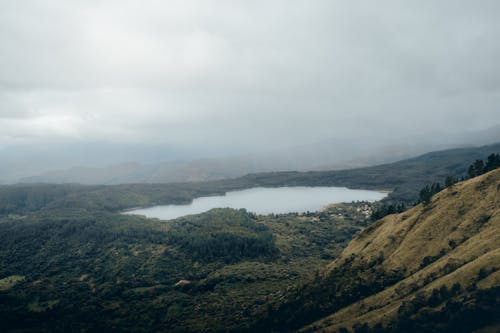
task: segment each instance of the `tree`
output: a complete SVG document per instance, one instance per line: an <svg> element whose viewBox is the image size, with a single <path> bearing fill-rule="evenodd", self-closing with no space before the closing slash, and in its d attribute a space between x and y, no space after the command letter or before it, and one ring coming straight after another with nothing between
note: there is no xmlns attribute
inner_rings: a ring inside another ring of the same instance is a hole
<svg viewBox="0 0 500 333"><path fill-rule="evenodd" d="M474 163L474 167L476 175L480 175L484 173L484 166L485 166L483 161L481 160L476 160Z"/></svg>
<svg viewBox="0 0 500 333"><path fill-rule="evenodd" d="M431 200L433 194L430 187L427 185L421 190L419 196L420 202L421 202L425 205L429 204Z"/></svg>
<svg viewBox="0 0 500 333"><path fill-rule="evenodd" d="M488 156L487 161L485 165L485 172L487 172L495 169L499 167L500 167L500 155L498 154L492 154Z"/></svg>
<svg viewBox="0 0 500 333"><path fill-rule="evenodd" d="M438 183L433 183L431 186L431 191L432 195L437 193L441 191L442 189L441 185L438 181Z"/></svg>
<svg viewBox="0 0 500 333"><path fill-rule="evenodd" d="M456 179L452 176L447 176L445 180L445 187L447 188L451 187L456 183Z"/></svg>
<svg viewBox="0 0 500 333"><path fill-rule="evenodd" d="M469 178L474 178L476 176L476 172L474 166L475 165L470 165L468 169L468 174Z"/></svg>
<svg viewBox="0 0 500 333"><path fill-rule="evenodd" d="M500 167L500 155L498 154L493 154L495 153L491 154L487 157L486 163L481 160L476 160L473 164L469 166L468 170L468 174L469 178L472 178L478 176L495 169L499 167Z"/></svg>

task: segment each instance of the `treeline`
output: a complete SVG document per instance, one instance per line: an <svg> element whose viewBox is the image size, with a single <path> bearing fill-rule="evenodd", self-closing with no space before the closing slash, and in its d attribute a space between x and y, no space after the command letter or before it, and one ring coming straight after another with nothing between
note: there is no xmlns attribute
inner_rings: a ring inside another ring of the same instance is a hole
<svg viewBox="0 0 500 333"><path fill-rule="evenodd" d="M493 170L499 167L500 167L500 154L490 154L484 163L482 160L476 160L473 164L469 166L468 170L468 174L469 178L472 178L483 174Z"/></svg>
<svg viewBox="0 0 500 333"><path fill-rule="evenodd" d="M395 214L400 213L406 210L409 207L403 202L399 202L401 203L387 204L383 204L379 206L374 209L371 215L371 220L375 221L384 217L391 214Z"/></svg>
<svg viewBox="0 0 500 333"><path fill-rule="evenodd" d="M460 179L453 176L447 176L444 183L444 187L443 188L439 182L426 186L420 190L418 203L429 204L433 196L437 193L441 191L445 188L449 188L459 181L462 181L476 177L486 173L500 167L500 155L493 153L487 157L486 161L478 159L472 164L468 167L467 176L462 176Z"/></svg>
<svg viewBox="0 0 500 333"><path fill-rule="evenodd" d="M485 161L478 159L467 168L467 174L463 174L462 176L457 176L449 175L445 177L443 185L439 182L435 182L420 189L417 202L395 201L389 203L382 201L383 203L376 206L371 215L371 220L378 220L388 215L400 213L411 207L421 203L425 205L429 204L433 196L443 190L443 189L451 187L458 182L473 178L493 170L500 167L500 154L493 153L488 156Z"/></svg>

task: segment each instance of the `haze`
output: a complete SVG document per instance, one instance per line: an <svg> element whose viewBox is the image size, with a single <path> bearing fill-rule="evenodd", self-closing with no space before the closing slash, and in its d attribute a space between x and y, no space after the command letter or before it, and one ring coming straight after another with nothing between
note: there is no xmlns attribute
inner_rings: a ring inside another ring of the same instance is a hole
<svg viewBox="0 0 500 333"><path fill-rule="evenodd" d="M52 0L14 1L0 0L0 151L2 182L12 182L47 171L76 166L102 166L126 162L151 163L237 157L240 164L233 163L233 172L219 172L220 176L270 169L303 169L365 165L367 157L385 153L381 162L442 147L500 142L500 42L500 1L490 1L132 1L60 1ZM273 163L264 163L278 155Z"/></svg>

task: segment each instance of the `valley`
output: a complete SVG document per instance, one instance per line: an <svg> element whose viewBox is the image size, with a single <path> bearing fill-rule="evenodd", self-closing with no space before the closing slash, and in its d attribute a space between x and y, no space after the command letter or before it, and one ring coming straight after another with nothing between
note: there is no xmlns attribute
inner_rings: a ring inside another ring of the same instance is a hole
<svg viewBox="0 0 500 333"><path fill-rule="evenodd" d="M453 184L433 195L429 203L417 203L418 191L405 189L397 191L392 182L422 188L426 180L437 181L436 175L447 170L467 170L467 164L458 167L448 151L428 154L413 161L404 161L371 169L388 177L354 182L356 171L317 173L282 173L249 175L242 178L214 182L167 184L137 184L113 186L53 185L18 185L1 187L0 248L0 320L8 332L104 331L133 332L256 332L325 331L329 332L428 331L427 321L441 325L444 333L462 326L470 330L494 324L498 308L498 257L499 169L491 171L499 162L497 154L468 173L479 176ZM186 203L197 197L256 184L269 186L330 184L339 182L354 187L381 187L393 190L382 202L361 201L329 205L321 211L262 215L242 209L216 208L201 214L181 217L168 221L121 213L124 209L161 203ZM409 209L397 215L390 214L377 221L370 217L378 208L392 202L409 202ZM451 307L462 302L478 304L460 308L460 318L452 317ZM459 321L473 315L480 319L474 322ZM439 167L428 163L430 156L439 161ZM407 168L410 163L417 164L422 160L421 168ZM403 193L411 193L412 201L405 200ZM352 173L352 178L339 178Z"/></svg>
<svg viewBox="0 0 500 333"><path fill-rule="evenodd" d="M0 333L500 333L500 111L500 1L330 1L220 1L216 0L146 1L29 0L0 2Z"/></svg>

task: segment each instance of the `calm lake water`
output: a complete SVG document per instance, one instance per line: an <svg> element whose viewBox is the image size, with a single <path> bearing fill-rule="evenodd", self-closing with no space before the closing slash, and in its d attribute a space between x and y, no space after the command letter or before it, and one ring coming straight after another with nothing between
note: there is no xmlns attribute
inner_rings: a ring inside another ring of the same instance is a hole
<svg viewBox="0 0 500 333"><path fill-rule="evenodd" d="M228 192L224 195L195 198L192 203L184 205L173 205L157 206L129 211L125 214L138 214L156 218L168 220L187 215L201 213L209 210L213 208L224 208L228 207L237 209L244 208L251 212L261 214L318 211L326 205L334 203L357 201L376 201L385 197L387 193L375 191L349 189L342 187L291 187L269 188L258 187L256 188Z"/></svg>

